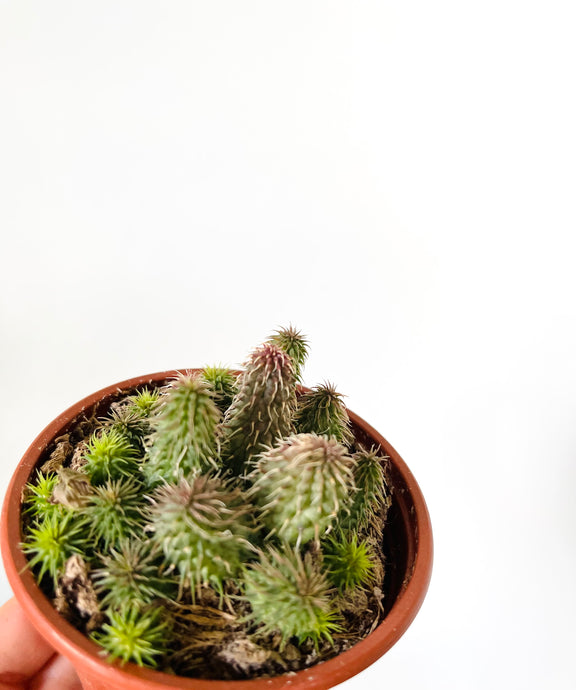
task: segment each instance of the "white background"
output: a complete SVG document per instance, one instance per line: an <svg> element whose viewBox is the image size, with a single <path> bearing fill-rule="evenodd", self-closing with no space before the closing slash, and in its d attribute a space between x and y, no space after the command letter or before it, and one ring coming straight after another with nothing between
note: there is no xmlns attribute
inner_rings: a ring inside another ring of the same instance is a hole
<svg viewBox="0 0 576 690"><path fill-rule="evenodd" d="M38 432L63 409L96 389L136 374L219 362L235 366L277 326L293 323L308 335L313 349L304 377L309 386L328 378L347 394L347 404L381 431L400 452L418 479L429 506L435 534L435 566L429 594L418 617L401 641L370 669L340 687L350 690L372 687L415 689L573 688L575 633L576 280L574 266L576 155L575 28L572 2L531 1L244 2L25 2L0 2L0 223L2 232L0 373L1 495L19 458ZM0 600L11 596L4 574L0 575Z"/></svg>

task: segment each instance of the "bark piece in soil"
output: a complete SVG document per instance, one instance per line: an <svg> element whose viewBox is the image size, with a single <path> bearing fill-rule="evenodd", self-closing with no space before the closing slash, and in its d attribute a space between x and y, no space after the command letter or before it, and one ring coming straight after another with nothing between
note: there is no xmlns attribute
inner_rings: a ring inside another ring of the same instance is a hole
<svg viewBox="0 0 576 690"><path fill-rule="evenodd" d="M42 465L41 470L42 473L47 474L51 472L55 472L62 468L72 454L74 449L73 445L70 442L68 433L57 440L55 449L50 454L49 459Z"/></svg>
<svg viewBox="0 0 576 690"><path fill-rule="evenodd" d="M66 561L64 573L59 580L54 601L55 608L70 622L86 633L93 631L102 624L104 617L99 608L98 600L88 573L88 567L82 558L78 555L73 555Z"/></svg>
<svg viewBox="0 0 576 690"><path fill-rule="evenodd" d="M55 504L61 504L68 508L73 509L82 508L87 502L88 498L93 492L93 488L87 475L67 468L60 468L58 471L59 481L52 493L51 502Z"/></svg>

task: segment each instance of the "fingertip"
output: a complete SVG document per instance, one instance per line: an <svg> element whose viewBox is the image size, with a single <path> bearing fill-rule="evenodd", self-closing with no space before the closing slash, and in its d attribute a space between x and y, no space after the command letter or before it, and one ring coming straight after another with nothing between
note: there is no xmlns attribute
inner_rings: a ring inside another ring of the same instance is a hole
<svg viewBox="0 0 576 690"><path fill-rule="evenodd" d="M29 622L16 599L12 598L0 608L0 690L3 683L15 687L34 675L54 656L55 652Z"/></svg>
<svg viewBox="0 0 576 690"><path fill-rule="evenodd" d="M82 685L71 663L63 656L57 655L50 660L46 665L29 684L28 690L82 690Z"/></svg>

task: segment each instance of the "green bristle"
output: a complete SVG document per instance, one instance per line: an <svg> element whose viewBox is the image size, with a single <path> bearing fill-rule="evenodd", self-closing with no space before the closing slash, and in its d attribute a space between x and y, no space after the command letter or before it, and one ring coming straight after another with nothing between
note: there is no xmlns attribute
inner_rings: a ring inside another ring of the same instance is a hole
<svg viewBox="0 0 576 690"><path fill-rule="evenodd" d="M153 422L154 431L150 439L149 457L142 467L151 485L160 481L175 482L184 477L192 477L200 473L217 467L218 443L216 434L217 426L221 416L207 385L203 379L182 375L170 386L164 402Z"/></svg>
<svg viewBox="0 0 576 690"><path fill-rule="evenodd" d="M283 540L293 544L305 543L313 539L319 540L330 526L340 510L349 500L349 494L354 488L352 472L353 461L343 446L333 439L313 434L299 434L288 438L262 454L250 478L253 482L252 491L262 509L262 517L270 530Z"/></svg>
<svg viewBox="0 0 576 690"><path fill-rule="evenodd" d="M147 418L153 415L161 401L161 392L157 390L151 390L147 388L144 388L135 394L127 398L128 408L130 411L135 412L142 418Z"/></svg>
<svg viewBox="0 0 576 690"><path fill-rule="evenodd" d="M343 594L357 588L363 588L372 582L375 558L369 545L365 542L359 542L356 533L340 533L327 537L323 546L324 564L327 569L329 581Z"/></svg>
<svg viewBox="0 0 576 690"><path fill-rule="evenodd" d="M138 606L128 604L123 606L118 610L111 610L107 612L109 623L105 623L100 631L92 633L91 638L107 651L109 662L118 659L123 663L132 662L140 666L158 667L158 660L166 651L169 639L170 626L165 617L165 610L158 608L142 609Z"/></svg>
<svg viewBox="0 0 576 690"><path fill-rule="evenodd" d="M57 473L52 473L45 475L38 471L36 481L26 484L24 495L25 497L24 512L40 521L45 517L52 513L63 514L63 508L60 504L52 502L52 497L54 489L59 481Z"/></svg>
<svg viewBox="0 0 576 690"><path fill-rule="evenodd" d="M122 541L132 536L140 537L144 520L141 512L142 500L142 486L136 477L123 480L109 480L104 484L94 488L94 492L89 498L83 513L88 518L90 525L90 536L107 549L117 545Z"/></svg>
<svg viewBox="0 0 576 690"><path fill-rule="evenodd" d="M295 422L296 429L300 433L314 433L334 438L343 445L349 447L354 440L354 436L351 430L349 417L346 408L341 399L342 395L337 392L333 384L329 383L324 383L303 394L299 401Z"/></svg>
<svg viewBox="0 0 576 690"><path fill-rule="evenodd" d="M251 606L250 618L253 623L262 626L258 632L262 634L280 633L282 648L292 638L297 638L300 643L310 638L318 648L318 642L325 640L332 641L332 634L341 630L337 615L331 603L332 590L325 576L309 556L302 558L299 552L288 547L282 552L271 548L260 556L260 560L251 564L244 570L245 598Z"/></svg>
<svg viewBox="0 0 576 690"><path fill-rule="evenodd" d="M29 561L29 567L39 566L38 581L42 581L46 574L50 575L55 586L67 559L74 554L84 554L88 545L87 538L88 530L84 521L71 512L60 514L54 512L48 515L28 529L27 537L21 546L24 553L32 556Z"/></svg>
<svg viewBox="0 0 576 690"><path fill-rule="evenodd" d="M162 555L152 548L150 542L137 540L130 541L124 540L115 548L110 548L109 552L100 556L100 567L93 571L93 576L97 592L102 597L101 602L103 606L119 607L124 603L129 602L139 605L144 606L159 598L165 597L174 590L174 580L164 573L158 565Z"/></svg>
<svg viewBox="0 0 576 690"><path fill-rule="evenodd" d="M151 428L148 420L142 415L138 409L128 405L123 405L111 410L108 418L103 421L104 427L115 431L125 438L128 442L136 451L135 455L142 456L145 449L144 442L146 437L150 432Z"/></svg>
<svg viewBox="0 0 576 690"><path fill-rule="evenodd" d="M293 367L290 358L284 351L272 344L265 344L251 354L238 383L239 390L226 414L224 421L225 451L227 462L234 473L240 475L248 470L250 462L268 446L290 433L293 429L293 417L296 403L295 382Z"/></svg>
<svg viewBox="0 0 576 690"><path fill-rule="evenodd" d="M307 340L300 332L291 326L290 327L278 329L267 341L281 348L284 352L290 356L293 365L295 380L300 383L302 379L302 370L308 355L309 346Z"/></svg>
<svg viewBox="0 0 576 690"><path fill-rule="evenodd" d="M237 384L236 377L229 369L219 366L205 367L202 372L201 376L214 396L214 400L221 413L224 414L231 404L233 399L237 392Z"/></svg>
<svg viewBox="0 0 576 690"><path fill-rule="evenodd" d="M221 593L224 581L235 576L250 553L251 517L255 509L246 500L241 490L232 486L221 478L202 475L190 481L183 480L177 485L167 485L156 489L152 497L151 516L152 539L163 551L167 563L177 568L182 585L197 586L205 584L212 584Z"/></svg>
<svg viewBox="0 0 576 690"><path fill-rule="evenodd" d="M359 451L353 455L354 466L353 470L354 476L354 483L357 489L352 498L347 512L342 514L341 519L343 527L350 529L366 529L375 516L383 507L385 508L389 500L386 474L383 464L387 458L378 455L377 449Z"/></svg>
<svg viewBox="0 0 576 690"><path fill-rule="evenodd" d="M109 429L101 429L92 436L87 446L85 457L86 463L83 468L90 478L93 485L99 485L110 479L118 479L132 477L138 468L136 457L136 451L125 436L116 429Z"/></svg>

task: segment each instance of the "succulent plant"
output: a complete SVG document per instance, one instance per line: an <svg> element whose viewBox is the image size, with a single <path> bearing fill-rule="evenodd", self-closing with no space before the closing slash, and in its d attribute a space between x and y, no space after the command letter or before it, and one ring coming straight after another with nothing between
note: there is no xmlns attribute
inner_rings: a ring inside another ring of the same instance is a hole
<svg viewBox="0 0 576 690"><path fill-rule="evenodd" d="M268 340L268 342L281 348L284 352L290 356L293 365L295 380L300 383L302 379L302 370L308 355L309 346L306 338L297 330L291 326L287 328L281 328L275 331L273 335Z"/></svg>
<svg viewBox="0 0 576 690"><path fill-rule="evenodd" d="M61 515L56 512L52 512L29 528L26 538L22 545L22 550L31 557L29 561L29 567L39 566L38 573L38 581L42 581L46 574L51 576L53 585L56 586L57 581L67 559L74 554L81 554L86 550L87 540L85 523L69 511Z"/></svg>
<svg viewBox="0 0 576 690"><path fill-rule="evenodd" d="M349 533L341 532L336 535L330 535L323 545L324 563L327 569L327 575L329 580L341 593L345 593L356 588L363 588L372 582L375 559L370 547L366 542L359 541L356 533Z"/></svg>
<svg viewBox="0 0 576 690"><path fill-rule="evenodd" d="M244 571L245 597L251 607L250 621L260 626L260 634L277 633L281 634L281 648L294 636L301 642L310 638L317 645L323 639L331 641L333 633L341 629L331 601L331 588L325 575L310 555L302 557L298 550L288 547L281 551L271 548L260 555L259 561L250 564Z"/></svg>
<svg viewBox="0 0 576 690"><path fill-rule="evenodd" d="M293 428L293 417L296 404L295 377L291 358L281 349L275 345L268 343L257 349L251 354L238 382L238 391L224 419L225 452L227 463L234 473L240 475L248 470L250 462L263 450L291 432Z"/></svg>
<svg viewBox="0 0 576 690"><path fill-rule="evenodd" d="M217 426L221 416L213 397L205 381L198 377L191 377L182 374L172 383L167 393L166 398L156 417L152 422L154 429L149 450L149 455L142 468L151 485L161 481L175 482L184 477L191 477L217 467L218 441L216 434Z"/></svg>
<svg viewBox="0 0 576 690"><path fill-rule="evenodd" d="M172 588L173 580L167 575L161 571L158 565L159 557L158 551L152 548L148 541L138 541L125 539L115 548L110 548L108 553L100 555L100 567L94 570L92 574L95 584L97 593L101 596L101 605L117 608L128 602L137 605L144 606L159 598L166 597Z"/></svg>
<svg viewBox="0 0 576 690"><path fill-rule="evenodd" d="M144 610L132 604L128 604L117 610L108 610L109 623L104 624L101 631L93 632L91 637L108 652L110 661L117 659L124 663L133 662L141 666L157 667L158 658L162 656L166 650L169 627L166 617L166 612L160 608L151 608Z"/></svg>
<svg viewBox="0 0 576 690"><path fill-rule="evenodd" d="M254 481L252 491L262 510L262 517L269 529L281 539L292 544L305 543L313 539L317 540L324 534L340 511L348 502L350 493L354 486L352 470L353 460L344 447L333 439L313 434L301 434L288 437L262 454L250 478Z"/></svg>
<svg viewBox="0 0 576 690"><path fill-rule="evenodd" d="M94 433L88 443L85 456L86 462L83 468L90 478L92 485L102 484L109 479L119 479L132 476L138 469L136 458L136 450L122 433L116 429L108 429L104 428Z"/></svg>
<svg viewBox="0 0 576 690"><path fill-rule="evenodd" d="M242 564L250 554L251 546L248 540L251 533L250 518L253 508L246 500L242 491L219 477L202 475L190 480L182 479L178 485L167 485L157 488L152 497L151 518L152 539L163 551L167 564L177 568L182 585L190 585L194 596L194 588L203 584L210 584L222 594L224 581L237 575Z"/></svg>
<svg viewBox="0 0 576 690"><path fill-rule="evenodd" d="M151 416L155 411L160 403L161 395L158 390L152 390L146 387L145 387L133 395L128 396L127 401L128 411L137 413L140 417L147 418Z"/></svg>
<svg viewBox="0 0 576 690"><path fill-rule="evenodd" d="M58 475L55 473L44 474L37 472L36 479L25 486L25 513L35 518L37 517L41 519L52 513L62 513L62 506L52 501L52 495L55 487L59 481Z"/></svg>
<svg viewBox="0 0 576 690"><path fill-rule="evenodd" d="M136 451L136 455L141 456L144 452L145 448L144 443L146 437L150 432L150 425L146 417L144 417L139 409L129 404L124 404L111 410L110 415L105 421L106 427L119 433L122 437L126 439L132 448Z"/></svg>
<svg viewBox="0 0 576 690"><path fill-rule="evenodd" d="M205 381L209 389L213 393L215 403L223 415L231 404L235 394L237 393L236 376L228 369L221 366L204 367L200 377Z"/></svg>
<svg viewBox="0 0 576 690"><path fill-rule="evenodd" d="M315 387L310 391L303 394L299 402L295 423L297 431L301 433L314 433L334 438L343 445L349 447L354 440L354 436L351 430L349 417L345 406L342 401L342 396L330 382Z"/></svg>
<svg viewBox="0 0 576 690"><path fill-rule="evenodd" d="M342 526L353 530L366 529L379 511L386 507L388 501L386 473L383 464L386 458L378 454L377 449L373 448L369 450L361 450L353 455L354 465L354 483L356 487L356 491L354 495L347 514L342 513Z"/></svg>
<svg viewBox="0 0 576 690"><path fill-rule="evenodd" d="M134 477L122 480L108 480L105 484L95 487L93 492L89 497L83 513L88 518L90 525L90 537L107 549L116 545L141 529L143 525L143 519L141 511L142 497L142 484Z"/></svg>
<svg viewBox="0 0 576 690"><path fill-rule="evenodd" d="M298 386L308 350L307 339L291 327L277 331L250 355L240 376L220 366L182 373L167 386L116 396L105 417L82 422L58 440L43 469L24 491L23 548L46 593L55 596L57 610L81 612L77 581L91 597L84 627L113 659L194 674L201 664L210 678L230 656L234 678L262 669L266 674L327 658L368 631L381 611L377 591L384 574L379 526L390 500L386 487L385 462L376 449L358 451L342 396L327 382L303 394ZM357 618L359 610L364 623L348 631L342 626ZM251 656L237 666L234 653Z"/></svg>
<svg viewBox="0 0 576 690"><path fill-rule="evenodd" d="M150 419L159 407L161 399L160 391L145 388L111 406L108 417L103 420L104 426L118 431L130 444L137 452L137 456L141 456L146 452L145 441L151 431Z"/></svg>

